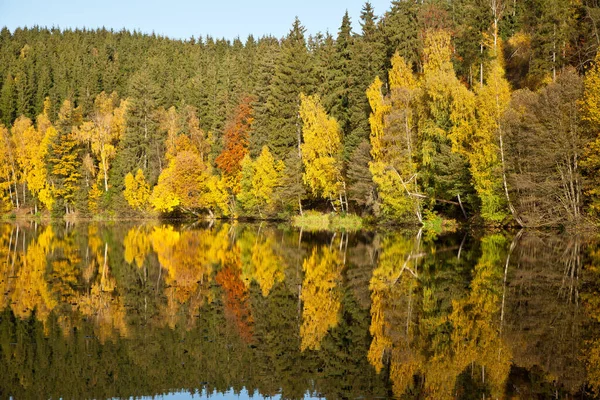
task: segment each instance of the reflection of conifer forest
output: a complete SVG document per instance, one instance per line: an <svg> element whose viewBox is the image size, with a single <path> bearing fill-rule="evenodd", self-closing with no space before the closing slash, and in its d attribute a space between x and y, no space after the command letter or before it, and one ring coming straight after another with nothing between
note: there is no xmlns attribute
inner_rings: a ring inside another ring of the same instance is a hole
<svg viewBox="0 0 600 400"><path fill-rule="evenodd" d="M307 33L298 19L283 39L267 37L228 40L211 38L180 40L128 31L64 30L35 27L0 31L0 167L0 206L2 213L116 217L166 214L266 218L286 218L311 209L344 214L348 212L398 222L426 223L443 218L497 225L552 226L577 224L600 213L600 59L597 55L600 6L596 0L498 0L418 1L392 1L389 10L375 10L366 2L358 21L351 21L346 12L336 33ZM317 278L323 275L338 279L338 271L320 271L319 259L333 257L318 249L305 268Z"/></svg>
<svg viewBox="0 0 600 400"><path fill-rule="evenodd" d="M326 233L313 234L266 225L227 224L208 226L62 224L49 226L0 224L0 397L29 398L109 398L161 394L177 390L219 392L246 390L266 396L280 393L285 398L301 398L307 393L333 398L382 397L432 398L590 398L600 393L600 242L588 239L532 233L449 234L437 237L421 232L340 234Z"/></svg>

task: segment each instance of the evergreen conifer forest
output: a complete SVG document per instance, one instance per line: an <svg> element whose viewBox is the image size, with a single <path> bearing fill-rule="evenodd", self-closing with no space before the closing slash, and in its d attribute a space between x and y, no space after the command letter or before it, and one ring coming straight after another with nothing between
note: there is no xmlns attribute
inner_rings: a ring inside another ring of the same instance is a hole
<svg viewBox="0 0 600 400"><path fill-rule="evenodd" d="M0 207L3 215L40 215L76 218L122 218L168 216L283 219L312 212L354 214L381 222L426 224L452 220L486 225L571 226L598 220L600 212L600 6L598 0L394 0L388 10L375 10L366 2L357 22L343 14L337 33L308 33L297 18L284 38L266 37L229 40L207 37L181 40L129 31L51 29L36 27L0 31Z"/></svg>

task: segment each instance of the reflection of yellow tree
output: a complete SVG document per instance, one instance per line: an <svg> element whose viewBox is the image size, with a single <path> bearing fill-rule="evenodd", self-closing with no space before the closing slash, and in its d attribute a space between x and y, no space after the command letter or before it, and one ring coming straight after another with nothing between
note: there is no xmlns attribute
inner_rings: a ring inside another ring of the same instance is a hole
<svg viewBox="0 0 600 400"><path fill-rule="evenodd" d="M285 265L283 258L278 255L274 250L276 245L273 235L267 232L257 234L250 230L246 230L240 239L239 243L242 253L242 279L248 288L253 280L259 284L263 296L268 296L271 290L276 283L283 281Z"/></svg>
<svg viewBox="0 0 600 400"><path fill-rule="evenodd" d="M369 361L379 373L384 365L383 360L387 351L391 354L391 360L390 376L393 385L394 393L401 394L408 388L419 365L419 357L411 347L414 336L414 327L412 321L413 293L417 285L416 280L419 236L416 241L409 237L399 234L384 240L377 268L374 270L370 285L372 303L371 310L371 323L370 332L373 338L368 354Z"/></svg>
<svg viewBox="0 0 600 400"><path fill-rule="evenodd" d="M81 295L77 301L78 309L82 314L91 318L95 321L96 334L102 343L111 338L117 332L123 336L127 336L129 332L126 320L126 312L124 302L117 289L117 282L111 273L110 263L109 265L108 243L102 243L102 239L99 236L96 227L90 227L88 231L88 245L91 249L94 256L88 268L92 268L93 264L98 266L98 273L93 283L89 292Z"/></svg>
<svg viewBox="0 0 600 400"><path fill-rule="evenodd" d="M498 316L501 300L500 293L504 250L506 246L506 240L502 235L496 234L483 238L481 242L482 254L475 268L469 294L461 299L452 299L452 312L446 316L437 315L435 311L435 300L428 288L424 290L423 311L425 316L419 324L421 338L430 338L422 344L429 358L423 366L421 373L424 378L424 390L427 398L451 398L456 390L457 378L470 366L478 366L481 370L481 381L490 391L493 398L502 398L506 380L510 370L510 355L499 334L499 327L495 320Z"/></svg>
<svg viewBox="0 0 600 400"><path fill-rule="evenodd" d="M124 240L124 255L125 261L129 264L133 264L135 260L135 263L139 269L142 267L147 256L150 250L150 239L148 234L145 229L140 229L140 227L136 227L129 230Z"/></svg>
<svg viewBox="0 0 600 400"><path fill-rule="evenodd" d="M501 297L500 293L504 250L506 246L506 238L498 233L483 238L481 242L482 254L475 268L469 296L462 300L453 303L453 311L449 318L454 328L451 337L453 343L455 370L459 374L471 363L479 364L482 369L482 380L490 387L492 398L502 398L506 380L510 371L510 361L511 355L508 348L503 342L499 334L500 328L495 320L500 310Z"/></svg>
<svg viewBox="0 0 600 400"><path fill-rule="evenodd" d="M379 372L383 366L383 356L388 351L390 355L390 376L395 396L402 396L412 385L415 375L421 376L423 383L422 390L426 398L438 399L454 397L458 378L468 366L476 365L482 369L481 379L495 399L504 396L503 390L510 368L510 355L499 334L500 330L496 322L501 304L500 292L503 262L502 255L507 243L502 235L490 235L481 241L482 254L475 268L468 295L462 298L452 300L451 312L447 315L440 311L438 298L434 289L424 282L420 275L417 281L416 259L424 255L418 252L418 242L399 237L384 241L378 267L374 271L370 286L372 294L372 314L371 332L373 339L368 356L371 363ZM415 298L421 285L420 300Z"/></svg>
<svg viewBox="0 0 600 400"><path fill-rule="evenodd" d="M50 250L54 233L49 225L28 247L25 254L22 258L21 267L18 272L12 296L12 310L16 316L23 319L29 317L34 309L35 310L37 319L45 323L51 311L57 306L57 302L52 296L45 277L47 262L47 255Z"/></svg>
<svg viewBox="0 0 600 400"><path fill-rule="evenodd" d="M4 310L9 304L9 296L11 288L9 281L11 275L11 256L13 236L15 229L13 226L6 224L2 224L0 227L0 310Z"/></svg>
<svg viewBox="0 0 600 400"><path fill-rule="evenodd" d="M205 300L211 301L209 289L215 266L223 262L229 251L228 225L224 225L218 232L209 229L203 230L177 232L170 226L157 227L151 234L151 242L162 268L167 272L165 280L168 303L166 313L168 324L174 328L176 321L176 316L181 304L190 301L188 312L190 316L195 315ZM196 292L199 295L193 296Z"/></svg>
<svg viewBox="0 0 600 400"><path fill-rule="evenodd" d="M336 327L339 321L339 314L341 307L341 292L338 286L341 280L343 265L337 250L325 247L319 251L315 246L310 257L304 260L303 267L305 275L302 287L301 298L303 302L302 325L300 329L301 339L301 350L309 349L316 350L320 349L321 342L329 330Z"/></svg>

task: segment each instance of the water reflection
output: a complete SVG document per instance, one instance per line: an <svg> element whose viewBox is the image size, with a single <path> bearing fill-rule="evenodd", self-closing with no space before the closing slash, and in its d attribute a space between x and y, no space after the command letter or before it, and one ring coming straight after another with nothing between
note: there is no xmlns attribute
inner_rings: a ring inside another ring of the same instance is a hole
<svg viewBox="0 0 600 400"><path fill-rule="evenodd" d="M228 224L214 226L130 225L32 225L0 224L0 391L0 397L31 398L100 398L161 395L171 393L276 396L284 398L328 397L432 398L593 398L600 390L600 241L591 238L528 232L467 234L463 233L432 237L416 231L308 234L284 226Z"/></svg>

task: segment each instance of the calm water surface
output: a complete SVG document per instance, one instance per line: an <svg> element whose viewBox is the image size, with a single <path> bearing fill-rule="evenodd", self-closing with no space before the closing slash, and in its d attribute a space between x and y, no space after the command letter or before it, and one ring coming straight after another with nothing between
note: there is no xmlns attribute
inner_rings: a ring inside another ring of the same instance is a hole
<svg viewBox="0 0 600 400"><path fill-rule="evenodd" d="M183 225L117 223L64 225L0 224L0 398L168 398L409 398L430 399L549 398L572 399L593 398L600 390L600 240L572 235L524 232L427 234L415 231L385 231L352 233L306 233L284 225L252 224Z"/></svg>

